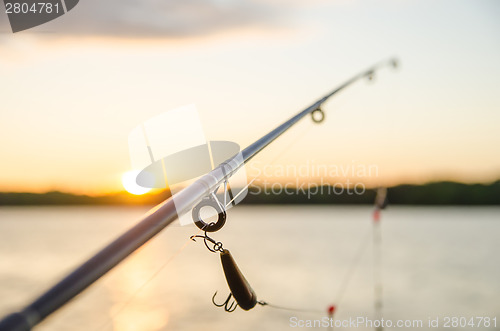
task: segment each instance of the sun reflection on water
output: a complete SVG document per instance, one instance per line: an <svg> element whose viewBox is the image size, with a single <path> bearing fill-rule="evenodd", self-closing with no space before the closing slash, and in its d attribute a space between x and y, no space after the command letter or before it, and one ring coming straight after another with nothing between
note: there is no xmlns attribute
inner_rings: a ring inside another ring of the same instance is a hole
<svg viewBox="0 0 500 331"><path fill-rule="evenodd" d="M159 297L155 286L149 286L148 282L154 270L158 267L156 261L160 258L157 250L149 249L142 249L125 263L113 282L109 284L109 291L114 303L110 310L110 316L112 320L112 330L117 331L138 331L147 330L149 331L162 330L166 327L169 319L169 313L165 305L161 305L155 300Z"/></svg>

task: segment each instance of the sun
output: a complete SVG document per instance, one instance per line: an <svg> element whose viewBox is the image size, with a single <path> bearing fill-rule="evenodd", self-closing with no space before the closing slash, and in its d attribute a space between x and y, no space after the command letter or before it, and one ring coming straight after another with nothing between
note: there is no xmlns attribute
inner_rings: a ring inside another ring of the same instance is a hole
<svg viewBox="0 0 500 331"><path fill-rule="evenodd" d="M137 195L141 195L146 193L150 191L152 189L139 186L136 182L137 175L141 172L138 170L130 170L132 171L125 172L122 176L122 184L126 191L132 194Z"/></svg>

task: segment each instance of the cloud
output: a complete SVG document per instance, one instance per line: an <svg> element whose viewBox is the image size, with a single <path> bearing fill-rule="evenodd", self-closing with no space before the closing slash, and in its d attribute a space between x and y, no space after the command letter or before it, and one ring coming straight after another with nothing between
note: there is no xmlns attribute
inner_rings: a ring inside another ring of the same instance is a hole
<svg viewBox="0 0 500 331"><path fill-rule="evenodd" d="M170 37L177 38L207 35L228 30L251 26L270 27L280 23L286 16L286 12L298 2L293 0L286 6L282 1L262 0L81 0L75 8L59 18L38 27L31 29L30 32L52 32L65 35L77 35L139 37ZM0 14L0 28L9 30L6 14Z"/></svg>

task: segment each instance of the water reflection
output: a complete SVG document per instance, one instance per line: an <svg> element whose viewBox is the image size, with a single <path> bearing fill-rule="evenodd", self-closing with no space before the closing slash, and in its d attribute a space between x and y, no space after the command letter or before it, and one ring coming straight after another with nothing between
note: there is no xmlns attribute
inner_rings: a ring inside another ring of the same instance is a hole
<svg viewBox="0 0 500 331"><path fill-rule="evenodd" d="M106 284L111 297L114 303L110 309L110 317L112 320L112 331L138 331L147 330L154 331L164 329L168 323L169 313L165 305L157 305L158 292L157 287L152 284L152 274L158 267L158 262L165 258L158 249L144 248L135 254L125 263L112 282Z"/></svg>
<svg viewBox="0 0 500 331"><path fill-rule="evenodd" d="M174 227L166 230L79 296L63 309L37 327L38 331L120 331L215 330L222 331L245 330L288 330L291 313L258 306L247 313L239 309L229 314L213 306L210 299L215 291L225 295L227 290L218 255L208 252L202 243L192 243L156 275L158 270L181 248L195 231L194 227ZM384 318L402 318L425 319L429 316L461 315L494 316L498 314L500 265L496 263L500 248L498 237L500 208L401 208L391 207L385 214L382 222L383 236ZM231 210L230 220L222 230L213 235L231 251L260 299L276 304L322 309L332 302L344 275L348 272L360 241L371 225L371 208L318 206L256 207L241 207ZM0 313L4 314L31 299L117 235L134 224L144 211L131 209L90 207L85 209L67 208L48 208L0 210L0 256L9 257L0 261ZM373 286L371 278L371 254L365 254L337 310L337 319L359 316L373 317ZM315 317L298 314L299 318ZM40 261L48 265L42 269Z"/></svg>

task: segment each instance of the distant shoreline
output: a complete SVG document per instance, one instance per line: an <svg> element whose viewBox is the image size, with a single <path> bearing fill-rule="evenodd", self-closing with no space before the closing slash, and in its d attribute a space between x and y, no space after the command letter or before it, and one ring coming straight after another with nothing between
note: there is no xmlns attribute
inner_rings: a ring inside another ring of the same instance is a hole
<svg viewBox="0 0 500 331"><path fill-rule="evenodd" d="M421 185L399 185L388 188L388 198L390 204L399 205L500 205L500 180L487 184L466 184L446 181L429 183ZM168 191L140 196L135 196L126 192L97 196L78 195L54 191L45 193L32 193L0 192L0 206L58 205L155 205L167 199L170 195ZM292 188L286 193L273 194L273 192L265 192L259 187L251 189L241 204L259 205L264 204L327 204L340 205L363 204L373 204L375 193L374 189L367 189L361 194L335 192L331 186L320 186L310 190L304 190Z"/></svg>

